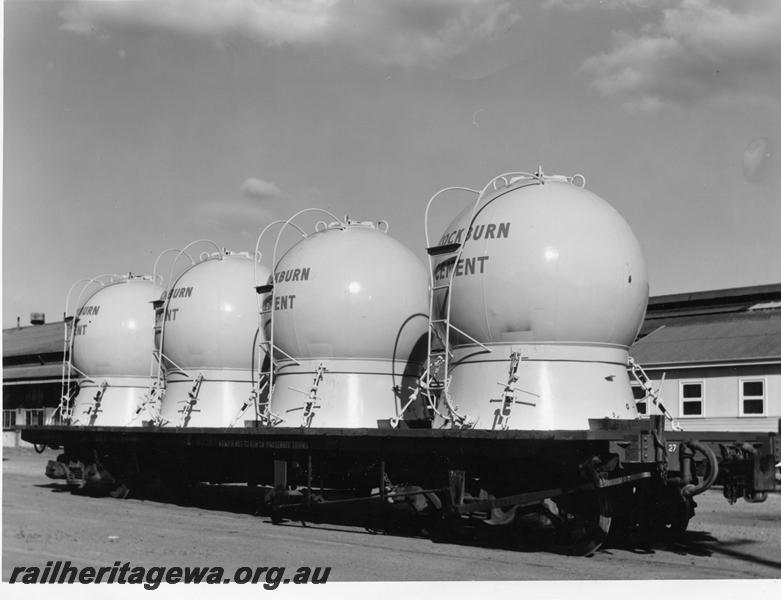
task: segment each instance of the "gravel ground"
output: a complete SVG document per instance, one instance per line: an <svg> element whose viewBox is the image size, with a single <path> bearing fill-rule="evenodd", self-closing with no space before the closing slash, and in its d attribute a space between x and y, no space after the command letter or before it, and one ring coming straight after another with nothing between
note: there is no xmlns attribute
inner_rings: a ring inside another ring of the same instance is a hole
<svg viewBox="0 0 781 600"><path fill-rule="evenodd" d="M223 566L227 574L241 566L283 566L295 569L300 565L333 567L328 581L499 581L581 580L781 578L781 495L773 494L765 503L729 505L715 489L698 497L699 508L686 533L677 543L662 543L642 551L606 547L588 558L558 556L547 552L516 551L433 542L427 539L372 534L360 528L315 525L305 527L298 523L274 525L265 518L218 508L206 501L197 506L181 506L145 500L80 497L67 492L62 483L47 479L43 473L47 459L57 455L51 451L39 456L31 450L5 449L3 459L3 545L2 580L7 581L15 565L43 566L48 561L69 561L78 566L111 566L115 560L141 566Z"/></svg>

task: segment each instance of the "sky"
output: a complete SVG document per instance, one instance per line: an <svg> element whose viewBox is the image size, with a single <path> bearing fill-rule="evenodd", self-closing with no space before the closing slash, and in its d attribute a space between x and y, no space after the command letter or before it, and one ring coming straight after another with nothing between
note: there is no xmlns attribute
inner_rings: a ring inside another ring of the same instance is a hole
<svg viewBox="0 0 781 600"><path fill-rule="evenodd" d="M585 175L586 187L619 209L638 237L648 265L652 295L781 282L781 4L775 0L604 0L316 0L4 1L2 268L3 327L29 323L29 312L46 312L48 322L61 319L68 287L77 280L103 273L150 273L160 252L204 237L233 250L253 251L260 230L271 221L312 206L361 220L388 220L391 235L424 257L424 210L429 197L445 186L479 187L506 170ZM455 194L436 206L431 225L434 240L470 197ZM268 264L271 255L270 236L261 246Z"/></svg>

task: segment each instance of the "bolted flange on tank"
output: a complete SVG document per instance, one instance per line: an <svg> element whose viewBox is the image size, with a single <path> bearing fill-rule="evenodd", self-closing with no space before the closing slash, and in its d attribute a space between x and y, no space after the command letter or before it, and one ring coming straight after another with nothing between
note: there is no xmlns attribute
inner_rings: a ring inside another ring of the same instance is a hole
<svg viewBox="0 0 781 600"><path fill-rule="evenodd" d="M548 176L541 174L512 173L496 177L478 195L476 201L456 217L439 240L439 248L458 248L435 258L432 273L437 316L450 322L449 389L441 397L435 426L492 429L589 429L588 418L637 418L637 413L626 368L628 347L635 339L643 320L649 289L645 263L638 241L622 216L608 203L582 187L583 177Z"/></svg>
<svg viewBox="0 0 781 600"><path fill-rule="evenodd" d="M124 275L113 277L112 281L102 286L78 305L75 317L70 323L72 343L71 359L73 365L83 376L78 379L78 392L72 403L70 424L77 426L141 426L143 421L138 412L143 403L145 394L152 381L152 358L154 347L154 317L149 304L162 293L162 288L147 276Z"/></svg>
<svg viewBox="0 0 781 600"><path fill-rule="evenodd" d="M224 251L203 255L171 284L164 294L158 313L159 342L165 378L165 388L160 410L161 425L169 427L243 427L246 421L257 421L258 400L254 393L258 385L255 365L259 358L255 353L262 352L258 344L257 303L254 286L255 276L267 279L270 270L255 262L249 253Z"/></svg>
<svg viewBox="0 0 781 600"><path fill-rule="evenodd" d="M425 334L428 321L427 273L422 263L410 250L388 235L386 224L347 220L317 223L316 230L288 250L276 263L273 280L273 292L267 300L266 327L273 323L276 368L270 407L281 426L375 428L379 422L400 419L404 414L418 416L408 400L425 359Z"/></svg>

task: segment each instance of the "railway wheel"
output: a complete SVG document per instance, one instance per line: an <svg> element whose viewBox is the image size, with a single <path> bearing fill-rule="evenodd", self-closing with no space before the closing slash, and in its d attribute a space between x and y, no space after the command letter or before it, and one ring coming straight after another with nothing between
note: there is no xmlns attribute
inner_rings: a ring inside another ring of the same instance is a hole
<svg viewBox="0 0 781 600"><path fill-rule="evenodd" d="M549 516L555 527L551 548L556 553L575 556L587 556L592 554L600 548L607 538L612 520L612 508L608 495L603 491L595 491L568 495L556 499L548 505Z"/></svg>
<svg viewBox="0 0 781 600"><path fill-rule="evenodd" d="M130 490L126 484L120 482L115 485L109 492L109 496L113 498L120 499L126 499L130 494Z"/></svg>
<svg viewBox="0 0 781 600"><path fill-rule="evenodd" d="M286 521L285 517L283 516L283 512L280 506L272 508L269 516L272 523L276 525L280 524Z"/></svg>

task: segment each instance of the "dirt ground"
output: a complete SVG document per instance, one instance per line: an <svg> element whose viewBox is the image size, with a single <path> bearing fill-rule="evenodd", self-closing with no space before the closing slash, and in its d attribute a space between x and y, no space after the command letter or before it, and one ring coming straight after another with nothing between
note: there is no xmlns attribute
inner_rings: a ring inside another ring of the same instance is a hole
<svg viewBox="0 0 781 600"><path fill-rule="evenodd" d="M43 474L46 461L57 453L35 454L32 450L6 449L3 456L2 526L3 530L2 580L6 582L15 566L42 566L48 561L69 561L78 566L111 566L116 560L142 566L222 566L228 572L242 566L331 566L330 581L351 581L576 580L781 578L781 495L773 494L765 503L729 505L716 489L698 497L698 512L680 541L662 543L643 551L605 547L590 558L566 557L539 551L517 551L433 542L429 539L372 534L360 528L290 523L275 525L268 520L213 501L201 501L198 506L182 506L146 500L83 497L69 493L61 482L49 480Z"/></svg>

